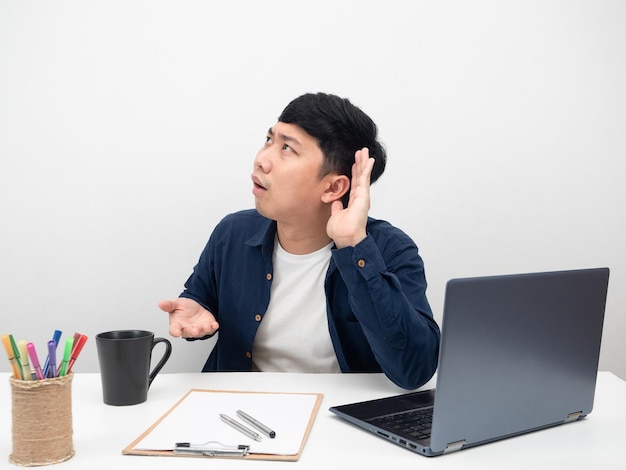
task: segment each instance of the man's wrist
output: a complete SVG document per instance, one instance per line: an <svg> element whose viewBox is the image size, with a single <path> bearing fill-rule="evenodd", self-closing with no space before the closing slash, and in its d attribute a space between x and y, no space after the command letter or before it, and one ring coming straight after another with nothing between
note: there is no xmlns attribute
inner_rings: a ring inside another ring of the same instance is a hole
<svg viewBox="0 0 626 470"><path fill-rule="evenodd" d="M352 237L348 238L344 238L340 240L333 240L337 248L354 247L357 245L367 237L367 233L363 231L363 233L357 236Z"/></svg>

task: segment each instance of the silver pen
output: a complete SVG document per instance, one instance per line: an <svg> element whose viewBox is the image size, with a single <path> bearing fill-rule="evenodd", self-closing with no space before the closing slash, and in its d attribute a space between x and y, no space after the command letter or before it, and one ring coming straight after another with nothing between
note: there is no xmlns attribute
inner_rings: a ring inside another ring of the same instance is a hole
<svg viewBox="0 0 626 470"><path fill-rule="evenodd" d="M261 441L262 439L260 435L228 416L224 414L219 414L220 418L226 423L251 438L257 441Z"/></svg>
<svg viewBox="0 0 626 470"><path fill-rule="evenodd" d="M265 425L249 415L244 412L240 410L237 410L237 415L250 424L271 438L274 438L276 435L275 431L274 431Z"/></svg>

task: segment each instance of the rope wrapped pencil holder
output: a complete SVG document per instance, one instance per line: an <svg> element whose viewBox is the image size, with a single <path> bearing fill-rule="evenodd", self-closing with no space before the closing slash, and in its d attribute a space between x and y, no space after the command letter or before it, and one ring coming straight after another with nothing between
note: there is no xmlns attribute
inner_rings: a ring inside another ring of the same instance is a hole
<svg viewBox="0 0 626 470"><path fill-rule="evenodd" d="M71 385L73 373L61 377L28 381L11 378L12 404L12 452L9 458L10 463L21 466L41 466L59 463L69 459L75 454L73 443Z"/></svg>

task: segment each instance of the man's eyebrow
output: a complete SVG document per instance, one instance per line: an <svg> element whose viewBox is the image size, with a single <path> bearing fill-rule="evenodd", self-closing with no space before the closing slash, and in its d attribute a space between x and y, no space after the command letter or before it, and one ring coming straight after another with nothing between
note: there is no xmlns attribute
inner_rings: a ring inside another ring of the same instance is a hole
<svg viewBox="0 0 626 470"><path fill-rule="evenodd" d="M296 138L292 136L283 133L279 133L278 136L281 139L286 142L292 143L297 145L300 146L302 145L300 141ZM268 135L272 137L274 137L275 133L274 134L273 128L270 127L268 130Z"/></svg>

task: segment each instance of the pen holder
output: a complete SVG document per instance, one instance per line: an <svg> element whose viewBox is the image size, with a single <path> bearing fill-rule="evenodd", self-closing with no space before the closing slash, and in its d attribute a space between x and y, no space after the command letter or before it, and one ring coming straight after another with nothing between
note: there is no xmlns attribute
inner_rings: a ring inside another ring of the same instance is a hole
<svg viewBox="0 0 626 470"><path fill-rule="evenodd" d="M12 404L12 454L8 457L11 463L22 466L39 466L53 464L65 461L74 456L73 441L71 387L73 373L66 376L41 380L25 381L11 378Z"/></svg>

